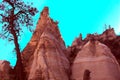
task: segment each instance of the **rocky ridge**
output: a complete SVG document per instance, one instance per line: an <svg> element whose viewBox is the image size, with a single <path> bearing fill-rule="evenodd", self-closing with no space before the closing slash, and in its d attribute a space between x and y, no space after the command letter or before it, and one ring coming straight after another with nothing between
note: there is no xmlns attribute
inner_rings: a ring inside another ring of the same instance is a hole
<svg viewBox="0 0 120 80"><path fill-rule="evenodd" d="M78 51L81 50L84 45L90 40L94 41L98 41L106 45L107 47L108 45L108 49L109 47L112 53L116 58L119 64L120 64L120 36L117 36L115 33L114 28L109 27L109 28L105 30L102 34L96 34L98 33L92 34L88 34L86 38L84 39L82 39L82 34L80 34L80 36L74 40L71 46L67 48L69 49L68 50L70 54L69 56L71 56L69 58L71 59L71 63L72 62L74 58L75 58Z"/></svg>

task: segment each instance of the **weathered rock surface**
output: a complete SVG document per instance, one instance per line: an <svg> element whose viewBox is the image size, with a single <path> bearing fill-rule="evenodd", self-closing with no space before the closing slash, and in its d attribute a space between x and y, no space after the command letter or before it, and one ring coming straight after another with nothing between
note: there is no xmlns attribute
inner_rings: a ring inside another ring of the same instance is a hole
<svg viewBox="0 0 120 80"><path fill-rule="evenodd" d="M27 75L26 78L28 80L69 80L69 76L68 78L69 72L69 62L65 54L65 49L66 49L63 41L61 37L60 33L58 29L57 22L54 22L49 16L49 11L47 7L46 6L42 12L41 11L41 16L38 22L37 27L35 31L31 40L25 49L22 54L24 67L25 67L25 71Z"/></svg>
<svg viewBox="0 0 120 80"><path fill-rule="evenodd" d="M111 51L116 58L120 65L120 36L117 36L115 39L102 41L101 42L108 46L111 50Z"/></svg>
<svg viewBox="0 0 120 80"><path fill-rule="evenodd" d="M72 74L71 79L74 80L83 80L84 75L85 76L90 78L90 80L120 80L120 75L119 77L120 72L120 68L118 63L114 56L112 54L110 50L107 46L103 44L98 41L91 41L87 42L83 47L82 50L79 51L71 67L72 70ZM88 74L86 72L87 70Z"/></svg>
<svg viewBox="0 0 120 80"><path fill-rule="evenodd" d="M82 47L90 40L97 40L109 47L112 53L115 57L119 63L120 65L120 36L116 35L114 29L109 26L109 28L105 30L102 34L96 34L98 33L92 34L88 34L86 38L82 40L81 37L82 36L80 36L74 40L72 46L71 45L68 49L70 53L70 59L72 59L72 61L73 61L77 54L79 50L81 50Z"/></svg>
<svg viewBox="0 0 120 80"><path fill-rule="evenodd" d="M12 72L12 69L9 62L1 60L0 61L0 80L13 80L14 75L10 72Z"/></svg>

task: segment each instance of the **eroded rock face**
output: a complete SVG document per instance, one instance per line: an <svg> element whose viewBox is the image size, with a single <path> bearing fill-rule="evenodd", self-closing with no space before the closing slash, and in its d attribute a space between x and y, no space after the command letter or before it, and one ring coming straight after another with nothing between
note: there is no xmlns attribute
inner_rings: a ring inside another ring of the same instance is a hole
<svg viewBox="0 0 120 80"><path fill-rule="evenodd" d="M120 80L120 75L119 77L120 72L120 68L118 63L114 56L112 54L110 50L107 46L103 44L98 41L91 41L87 42L83 47L82 50L79 51L73 63L71 68L72 70L72 74L71 79L74 80L83 80L87 79L90 80L88 79L93 80Z"/></svg>
<svg viewBox="0 0 120 80"><path fill-rule="evenodd" d="M113 28L110 27L107 29L101 34L93 33L95 34L88 34L86 38L82 40L81 41L81 36L75 39L73 42L72 46L71 46L68 48L69 52L73 52L69 54L71 54L70 58L73 58L74 61L74 57L72 56L76 56L77 53L75 52L77 52L90 40L97 40L109 47L113 55L114 55L120 65L120 36L115 34L115 32Z"/></svg>
<svg viewBox="0 0 120 80"><path fill-rule="evenodd" d="M12 69L9 62L0 60L0 80L14 80L13 77L14 75L10 72L12 72Z"/></svg>
<svg viewBox="0 0 120 80"><path fill-rule="evenodd" d="M57 20L56 22L52 20L49 16L49 10L46 6L41 13L41 15L38 21L36 29L30 41L22 53L22 61L23 63L26 80L120 80L120 65L119 67L120 61L120 36L115 35L114 29L110 27L105 31L102 34L98 35L97 33L93 34L88 34L86 38L82 40L82 34L77 38L73 41L72 46L71 46L66 49L63 39L62 40L57 24L58 24ZM15 75L14 71L10 66L9 62L5 61L0 61L0 80L14 80ZM113 55L114 53L115 57Z"/></svg>
<svg viewBox="0 0 120 80"><path fill-rule="evenodd" d="M109 27L110 28L105 31L100 35L99 36L101 37L98 37L104 41L105 40L112 40L116 38L117 37L113 28Z"/></svg>
<svg viewBox="0 0 120 80"><path fill-rule="evenodd" d="M26 77L27 80L67 80L69 79L68 74L69 76L69 62L65 54L65 45L61 37L60 33L58 29L57 22L54 22L49 16L49 11L47 7L45 7L41 13L41 16L39 20L35 31L31 40L25 49L22 54L24 67L25 67Z"/></svg>
<svg viewBox="0 0 120 80"><path fill-rule="evenodd" d="M111 50L111 51L116 58L119 64L120 64L120 36L117 36L115 39L102 41L101 42L108 46Z"/></svg>
<svg viewBox="0 0 120 80"><path fill-rule="evenodd" d="M34 32L32 37L26 48L24 50L22 54L24 69L25 67L26 79L27 80L69 80L70 76L72 80L83 80L83 78L89 80L91 77L91 80L118 80L120 79L118 75L119 74L120 74L119 70L119 66L116 60L109 49L109 45L107 44L106 43L107 46L97 41L94 42L94 40L98 40L104 43L107 40L113 40L117 38L117 37L114 32L114 28L110 28L104 32L100 35L96 34L89 34L83 41L82 39L82 35L73 42L72 46L71 46L66 50L64 42L61 37L57 24L58 24L58 22L54 22L49 16L49 10L46 6L41 13L41 16L38 22L35 32ZM72 73L71 71L72 76L70 75L70 71L69 67L73 68L72 69ZM110 47L110 49L112 49L113 50L114 49ZM117 50L118 52L116 53L119 53L119 51ZM118 39L117 42L119 42ZM71 67L70 65L71 63Z"/></svg>

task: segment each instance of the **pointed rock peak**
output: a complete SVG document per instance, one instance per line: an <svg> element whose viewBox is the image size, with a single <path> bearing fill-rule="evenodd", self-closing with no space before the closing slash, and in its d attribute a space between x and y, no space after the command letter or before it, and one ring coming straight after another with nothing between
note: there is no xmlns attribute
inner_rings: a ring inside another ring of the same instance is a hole
<svg viewBox="0 0 120 80"><path fill-rule="evenodd" d="M116 38L117 37L115 33L114 28L111 28L109 25L109 28L104 31L100 36L101 39L106 40L111 40Z"/></svg>
<svg viewBox="0 0 120 80"><path fill-rule="evenodd" d="M44 7L43 11L41 13L41 17L48 17L49 15L49 8L48 7Z"/></svg>
<svg viewBox="0 0 120 80"><path fill-rule="evenodd" d="M43 11L41 12L41 15L39 20L35 31L37 34L41 34L40 35L36 37L37 39L38 37L44 37L44 36L51 37L51 38L54 38L60 41L60 42L63 42L62 37L61 37L60 31L59 31L58 25L57 26L58 22L57 21L55 21L49 17L49 8L48 7L44 7ZM33 35L34 36L34 35ZM35 39L35 38L34 39Z"/></svg>
<svg viewBox="0 0 120 80"><path fill-rule="evenodd" d="M74 40L72 44L72 46L76 46L81 45L82 41L82 34L80 33L79 37Z"/></svg>
<svg viewBox="0 0 120 80"><path fill-rule="evenodd" d="M65 72L67 67L68 70L69 64L69 62L65 54L67 54L64 52L66 48L65 47L64 41L62 40L60 32L57 23L59 22L52 21L54 20L49 17L49 11L48 7L45 7L41 13L41 15L37 25L36 30L35 30L31 39L29 43L22 53L22 56L23 64L25 68L26 76L27 80L37 80L42 78L40 77L42 77L46 78L43 80L68 80L68 77L66 72ZM68 65L66 65L67 63ZM65 68L64 66L65 64ZM57 67L58 66L60 67Z"/></svg>
<svg viewBox="0 0 120 80"><path fill-rule="evenodd" d="M110 27L103 32L104 33L113 33L111 34L116 35L114 30L115 29Z"/></svg>
<svg viewBox="0 0 120 80"><path fill-rule="evenodd" d="M40 18L39 18L37 26L39 25L39 23L43 24L47 22L47 20L50 20L49 15L49 8L48 7L44 7L41 13L40 14Z"/></svg>
<svg viewBox="0 0 120 80"><path fill-rule="evenodd" d="M49 8L48 7L44 7L44 8L41 13L40 20L39 18L38 22L35 32L33 34L34 39L33 37L32 40L29 42L37 41L35 42L39 41L40 37L44 37L45 36L53 38L55 38L60 41L63 42L63 40L62 40L60 32L58 28L58 24L57 26L58 22L56 21L55 21L49 17Z"/></svg>
<svg viewBox="0 0 120 80"><path fill-rule="evenodd" d="M82 40L82 34L80 32L79 39Z"/></svg>

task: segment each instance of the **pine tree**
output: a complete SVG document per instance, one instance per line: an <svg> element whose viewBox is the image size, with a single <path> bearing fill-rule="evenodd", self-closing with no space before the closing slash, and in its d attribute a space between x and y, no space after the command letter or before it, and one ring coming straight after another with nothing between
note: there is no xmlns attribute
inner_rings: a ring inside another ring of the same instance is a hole
<svg viewBox="0 0 120 80"><path fill-rule="evenodd" d="M0 8L1 12L0 16L1 20L0 22L3 24L2 29L2 33L0 35L1 38L6 38L10 40L8 41L14 41L15 49L17 57L17 62L15 68L16 79L14 80L24 80L24 76L23 72L24 74L23 69L24 69L23 67L20 51L19 44L18 42L20 34L23 28L23 25L28 27L29 30L31 30L31 26L33 26L33 22L32 17L33 16L38 12L36 8L32 7L31 6L31 5L24 4L26 3L21 0L3 0L0 4Z"/></svg>

